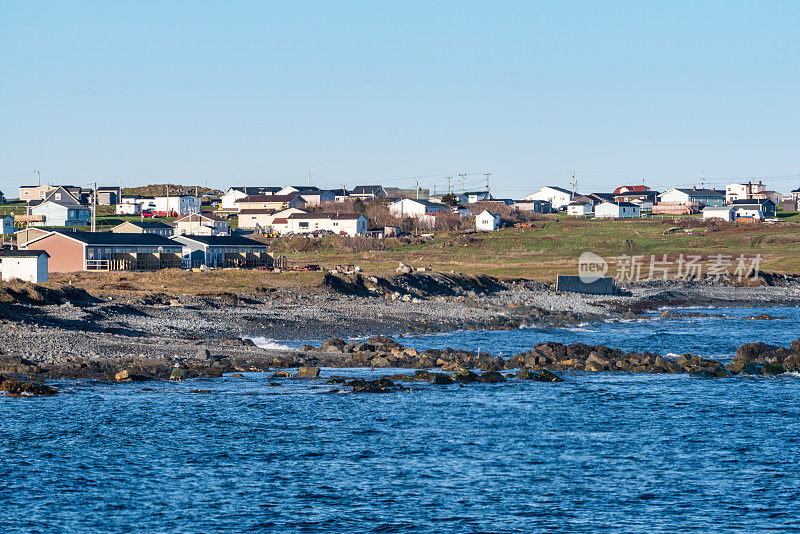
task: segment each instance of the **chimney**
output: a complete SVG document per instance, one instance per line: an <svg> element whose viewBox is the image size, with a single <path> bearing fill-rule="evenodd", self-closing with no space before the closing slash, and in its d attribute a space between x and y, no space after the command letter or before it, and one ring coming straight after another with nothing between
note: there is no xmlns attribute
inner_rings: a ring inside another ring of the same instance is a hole
<svg viewBox="0 0 800 534"><path fill-rule="evenodd" d="M695 186L693 186L693 190L696 191L697 189L697 187Z"/></svg>

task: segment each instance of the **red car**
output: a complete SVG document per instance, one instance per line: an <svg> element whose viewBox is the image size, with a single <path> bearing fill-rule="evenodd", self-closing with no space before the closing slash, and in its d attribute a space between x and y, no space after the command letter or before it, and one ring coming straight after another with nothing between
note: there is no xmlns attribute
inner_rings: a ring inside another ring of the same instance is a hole
<svg viewBox="0 0 800 534"><path fill-rule="evenodd" d="M142 211L141 214L144 218L152 218L157 216L151 211L147 210L146 210L144 211Z"/></svg>

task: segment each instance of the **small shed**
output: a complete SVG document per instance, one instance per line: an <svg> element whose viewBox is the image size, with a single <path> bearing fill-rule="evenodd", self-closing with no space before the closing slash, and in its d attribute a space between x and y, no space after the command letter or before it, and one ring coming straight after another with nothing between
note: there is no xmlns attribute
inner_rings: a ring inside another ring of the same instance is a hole
<svg viewBox="0 0 800 534"><path fill-rule="evenodd" d="M734 220L735 207L731 206L708 206L702 209L702 220L715 219L721 219L729 222Z"/></svg>
<svg viewBox="0 0 800 534"><path fill-rule="evenodd" d="M500 215L491 212L487 210L484 210L476 216L475 222L477 230L481 230L490 231L498 229L500 226L501 219Z"/></svg>
<svg viewBox="0 0 800 534"><path fill-rule="evenodd" d="M14 217L11 215L7 215L2 218L2 235L8 235L14 233Z"/></svg>
<svg viewBox="0 0 800 534"><path fill-rule="evenodd" d="M48 281L48 266L49 254L42 250L14 250L12 251L4 252L1 259L0 267L3 281L11 281L17 279L34 283L43 283Z"/></svg>

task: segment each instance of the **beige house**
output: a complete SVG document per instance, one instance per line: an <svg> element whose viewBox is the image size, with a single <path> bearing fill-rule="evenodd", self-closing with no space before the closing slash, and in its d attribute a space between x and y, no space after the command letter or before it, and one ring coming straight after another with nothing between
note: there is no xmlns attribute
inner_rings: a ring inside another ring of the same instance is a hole
<svg viewBox="0 0 800 534"><path fill-rule="evenodd" d="M212 215L204 214L190 214L179 218L174 221L176 235L203 235L207 236L230 235L230 225L228 221Z"/></svg>
<svg viewBox="0 0 800 534"><path fill-rule="evenodd" d="M254 230L257 228L266 229L272 226L274 219L279 218L286 218L293 214L300 213L304 213L304 211L296 208L289 208L284 210L264 209L250 209L240 211L238 215L238 228L245 230Z"/></svg>
<svg viewBox="0 0 800 534"><path fill-rule="evenodd" d="M111 229L112 232L117 233L131 233L148 234L161 235L167 237L174 235L174 227L164 222L156 221L127 221L120 224Z"/></svg>
<svg viewBox="0 0 800 534"><path fill-rule="evenodd" d="M239 211L245 210L262 209L267 209L280 210L288 208L302 208L306 203L300 195L295 193L286 195L250 195L235 201Z"/></svg>
<svg viewBox="0 0 800 534"><path fill-rule="evenodd" d="M28 202L34 200L43 200L47 195L47 194L57 188L49 185L39 185L35 186L19 186L19 200Z"/></svg>

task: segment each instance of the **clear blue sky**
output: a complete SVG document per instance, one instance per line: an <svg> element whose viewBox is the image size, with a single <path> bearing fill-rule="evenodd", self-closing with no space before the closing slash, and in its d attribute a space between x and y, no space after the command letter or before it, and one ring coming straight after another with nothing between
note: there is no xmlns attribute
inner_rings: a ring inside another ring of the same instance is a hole
<svg viewBox="0 0 800 534"><path fill-rule="evenodd" d="M468 172L467 185L480 185L485 179L479 173L492 172L492 188L500 196L519 196L544 184L568 185L573 171L583 192L643 180L657 188L696 183L702 170L713 185L748 177L768 177L776 190L787 191L800 185L800 2L428 2L197 2L48 2L5 0L0 3L0 70L3 74L0 110L0 189L15 197L17 185L34 181L34 169L48 182L140 185L167 182L216 186L303 183L311 171L317 186L366 183L412 186L417 175L422 186L445 186L444 176Z"/></svg>

